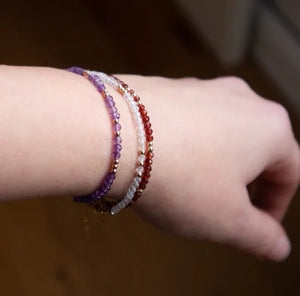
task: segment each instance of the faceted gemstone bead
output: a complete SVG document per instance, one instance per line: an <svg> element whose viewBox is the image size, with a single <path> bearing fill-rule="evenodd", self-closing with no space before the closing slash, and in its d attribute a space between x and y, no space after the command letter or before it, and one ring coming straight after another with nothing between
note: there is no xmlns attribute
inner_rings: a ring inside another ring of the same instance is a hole
<svg viewBox="0 0 300 296"><path fill-rule="evenodd" d="M110 107L110 108L115 106L115 102L114 102L112 97L111 96L107 96L105 99L105 101L108 107Z"/></svg>
<svg viewBox="0 0 300 296"><path fill-rule="evenodd" d="M142 182L141 181L139 188L143 190L146 188L146 184Z"/></svg>
<svg viewBox="0 0 300 296"><path fill-rule="evenodd" d="M118 119L120 118L120 114L117 112L113 112L112 114L111 112L111 117L113 120Z"/></svg>
<svg viewBox="0 0 300 296"><path fill-rule="evenodd" d="M142 110L140 111L141 117L145 117L147 115L147 111L146 110Z"/></svg>
<svg viewBox="0 0 300 296"><path fill-rule="evenodd" d="M112 159L116 160L120 158L121 154L118 152L113 152L112 155Z"/></svg>
<svg viewBox="0 0 300 296"><path fill-rule="evenodd" d="M137 173L138 173L142 174L144 170L143 166L138 166L137 170L136 168Z"/></svg>
<svg viewBox="0 0 300 296"><path fill-rule="evenodd" d="M146 137L147 141L152 142L153 140L153 136L151 135L149 135Z"/></svg>
<svg viewBox="0 0 300 296"><path fill-rule="evenodd" d="M113 130L116 131L120 131L121 129L121 125L119 123L115 123L113 126Z"/></svg>
<svg viewBox="0 0 300 296"><path fill-rule="evenodd" d="M152 135L153 131L152 129L147 129L146 132L147 135Z"/></svg>
<svg viewBox="0 0 300 296"><path fill-rule="evenodd" d="M151 166L153 162L152 160L153 159L147 158L145 162L145 163L147 166Z"/></svg>
<svg viewBox="0 0 300 296"><path fill-rule="evenodd" d="M144 126L146 129L150 129L151 127L151 123L150 122L146 122L144 125Z"/></svg>
<svg viewBox="0 0 300 296"><path fill-rule="evenodd" d="M104 90L104 86L101 84L97 84L96 89L97 87L97 89L100 93Z"/></svg>
<svg viewBox="0 0 300 296"><path fill-rule="evenodd" d="M112 106L114 107L110 107L109 109L109 113L112 114L117 112L118 111L116 107Z"/></svg>
<svg viewBox="0 0 300 296"><path fill-rule="evenodd" d="M114 136L113 143L116 144L121 144L122 142L122 138L120 136L116 136L115 138Z"/></svg>
<svg viewBox="0 0 300 296"><path fill-rule="evenodd" d="M143 175L143 178L145 178L149 179L151 175L149 171L145 171Z"/></svg>
<svg viewBox="0 0 300 296"><path fill-rule="evenodd" d="M114 180L116 176L115 173L111 172L109 173L108 174L108 178L111 182L112 181Z"/></svg>
<svg viewBox="0 0 300 296"><path fill-rule="evenodd" d="M120 152L122 150L122 146L119 144L115 144L113 148L113 151L116 152Z"/></svg>
<svg viewBox="0 0 300 296"><path fill-rule="evenodd" d="M82 75L84 71L85 70L79 67L74 66L67 69L67 70L72 72L76 74Z"/></svg>
<svg viewBox="0 0 300 296"><path fill-rule="evenodd" d="M149 180L147 179L149 178L142 178L142 181L140 181L144 183L147 184Z"/></svg>
<svg viewBox="0 0 300 296"><path fill-rule="evenodd" d="M149 116L145 115L147 116L143 116L143 119L144 123L149 122L150 119Z"/></svg>
<svg viewBox="0 0 300 296"><path fill-rule="evenodd" d="M108 100L107 102L106 100L106 105L109 107L114 107L115 105L114 101L110 100Z"/></svg>
<svg viewBox="0 0 300 296"><path fill-rule="evenodd" d="M151 172L152 168L150 165L149 166L145 166L145 171Z"/></svg>
<svg viewBox="0 0 300 296"><path fill-rule="evenodd" d="M152 159L154 155L154 153L152 152L148 152L147 154L147 158Z"/></svg>
<svg viewBox="0 0 300 296"><path fill-rule="evenodd" d="M139 96L134 96L134 101L137 102L140 100Z"/></svg>

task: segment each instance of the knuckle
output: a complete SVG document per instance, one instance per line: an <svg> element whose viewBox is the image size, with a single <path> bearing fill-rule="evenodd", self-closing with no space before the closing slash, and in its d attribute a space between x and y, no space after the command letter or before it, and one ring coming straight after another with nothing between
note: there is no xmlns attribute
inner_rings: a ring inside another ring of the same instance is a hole
<svg viewBox="0 0 300 296"><path fill-rule="evenodd" d="M237 90L248 90L250 89L249 85L246 81L239 77L235 76L229 76L227 77L219 78L219 81L225 85L226 87Z"/></svg>
<svg viewBox="0 0 300 296"><path fill-rule="evenodd" d="M286 108L280 104L273 102L269 101L268 106L267 114L269 119L271 120L272 128L276 135L281 139L291 135L292 133L292 129L289 114Z"/></svg>

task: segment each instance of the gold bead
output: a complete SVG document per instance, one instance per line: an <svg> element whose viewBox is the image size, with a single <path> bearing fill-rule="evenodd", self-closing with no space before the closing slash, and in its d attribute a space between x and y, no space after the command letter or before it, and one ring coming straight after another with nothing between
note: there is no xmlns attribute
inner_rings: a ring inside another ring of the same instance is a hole
<svg viewBox="0 0 300 296"><path fill-rule="evenodd" d="M113 166L113 169L117 169L118 168L118 164L115 163Z"/></svg>
<svg viewBox="0 0 300 296"><path fill-rule="evenodd" d="M148 150L150 151L148 152L152 152L153 151L153 147L151 145Z"/></svg>
<svg viewBox="0 0 300 296"><path fill-rule="evenodd" d="M112 172L116 174L117 173L117 169L113 169L113 171Z"/></svg>
<svg viewBox="0 0 300 296"><path fill-rule="evenodd" d="M85 70L83 73L83 76L86 78L88 78L88 74Z"/></svg>
<svg viewBox="0 0 300 296"><path fill-rule="evenodd" d="M120 122L119 121L118 119L114 119L114 123L116 124Z"/></svg>
<svg viewBox="0 0 300 296"><path fill-rule="evenodd" d="M143 191L142 189L138 189L137 192L141 194Z"/></svg>
<svg viewBox="0 0 300 296"><path fill-rule="evenodd" d="M141 153L140 151L141 155L145 155L145 151L141 151Z"/></svg>
<svg viewBox="0 0 300 296"><path fill-rule="evenodd" d="M149 142L148 143L149 146L153 146L153 142L151 141Z"/></svg>
<svg viewBox="0 0 300 296"><path fill-rule="evenodd" d="M119 159L118 159L114 161L115 164L119 164Z"/></svg>
<svg viewBox="0 0 300 296"><path fill-rule="evenodd" d="M120 131L116 131L115 135L118 136L120 136Z"/></svg>

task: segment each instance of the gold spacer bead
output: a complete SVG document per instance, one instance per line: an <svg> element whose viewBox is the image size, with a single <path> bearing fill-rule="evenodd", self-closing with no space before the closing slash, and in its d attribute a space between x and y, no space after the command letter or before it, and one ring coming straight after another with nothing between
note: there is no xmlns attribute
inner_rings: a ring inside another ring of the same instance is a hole
<svg viewBox="0 0 300 296"><path fill-rule="evenodd" d="M116 136L120 136L120 131L116 131L115 134Z"/></svg>
<svg viewBox="0 0 300 296"><path fill-rule="evenodd" d="M149 146L153 146L153 142L151 141L149 142L148 143Z"/></svg>
<svg viewBox="0 0 300 296"><path fill-rule="evenodd" d="M141 155L145 155L145 151L141 151L141 153L140 151Z"/></svg>
<svg viewBox="0 0 300 296"><path fill-rule="evenodd" d="M115 163L113 166L113 169L117 169L118 168L118 164Z"/></svg>
<svg viewBox="0 0 300 296"><path fill-rule="evenodd" d="M118 159L114 161L114 164L119 164L119 159Z"/></svg>
<svg viewBox="0 0 300 296"><path fill-rule="evenodd" d="M152 152L153 151L153 147L151 145L148 150L150 151L148 152Z"/></svg>
<svg viewBox="0 0 300 296"><path fill-rule="evenodd" d="M116 174L117 173L117 169L113 169L112 172Z"/></svg>
<svg viewBox="0 0 300 296"><path fill-rule="evenodd" d="M137 192L141 194L143 191L142 189L138 189Z"/></svg>
<svg viewBox="0 0 300 296"><path fill-rule="evenodd" d="M137 106L138 105L142 104L141 100L138 100L137 102Z"/></svg>
<svg viewBox="0 0 300 296"><path fill-rule="evenodd" d="M118 119L114 119L114 123L116 124L120 122L119 121Z"/></svg>
<svg viewBox="0 0 300 296"><path fill-rule="evenodd" d="M138 177L142 177L142 173L137 173Z"/></svg>

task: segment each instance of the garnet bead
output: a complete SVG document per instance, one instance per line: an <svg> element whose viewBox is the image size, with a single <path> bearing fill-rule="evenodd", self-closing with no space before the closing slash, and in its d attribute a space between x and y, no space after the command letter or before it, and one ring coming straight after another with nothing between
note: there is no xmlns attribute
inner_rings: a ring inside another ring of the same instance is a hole
<svg viewBox="0 0 300 296"><path fill-rule="evenodd" d="M146 122L144 126L146 129L150 129L151 127L151 123L150 122Z"/></svg>
<svg viewBox="0 0 300 296"><path fill-rule="evenodd" d="M146 134L150 136L151 134L152 136L153 130L151 129L147 129L146 132Z"/></svg>
<svg viewBox="0 0 300 296"><path fill-rule="evenodd" d="M147 171L145 172L143 177L149 179L151 175L150 172Z"/></svg>
<svg viewBox="0 0 300 296"><path fill-rule="evenodd" d="M146 184L148 184L149 181L148 178L142 178L142 182Z"/></svg>
<svg viewBox="0 0 300 296"><path fill-rule="evenodd" d="M149 116L145 115L147 116L143 116L143 119L144 123L149 122L150 119Z"/></svg>
<svg viewBox="0 0 300 296"><path fill-rule="evenodd" d="M153 136L152 135L148 135L146 138L148 142L149 140L149 142L153 141Z"/></svg>
<svg viewBox="0 0 300 296"><path fill-rule="evenodd" d="M154 153L152 152L148 152L147 154L147 158L152 159L154 155Z"/></svg>
<svg viewBox="0 0 300 296"><path fill-rule="evenodd" d="M148 166L151 166L153 162L152 159L148 158L145 160L145 164Z"/></svg>
<svg viewBox="0 0 300 296"><path fill-rule="evenodd" d="M144 183L140 183L140 184L139 188L143 190L146 188L146 184Z"/></svg>
<svg viewBox="0 0 300 296"><path fill-rule="evenodd" d="M147 111L146 110L142 110L140 111L141 117L145 117L147 115Z"/></svg>

